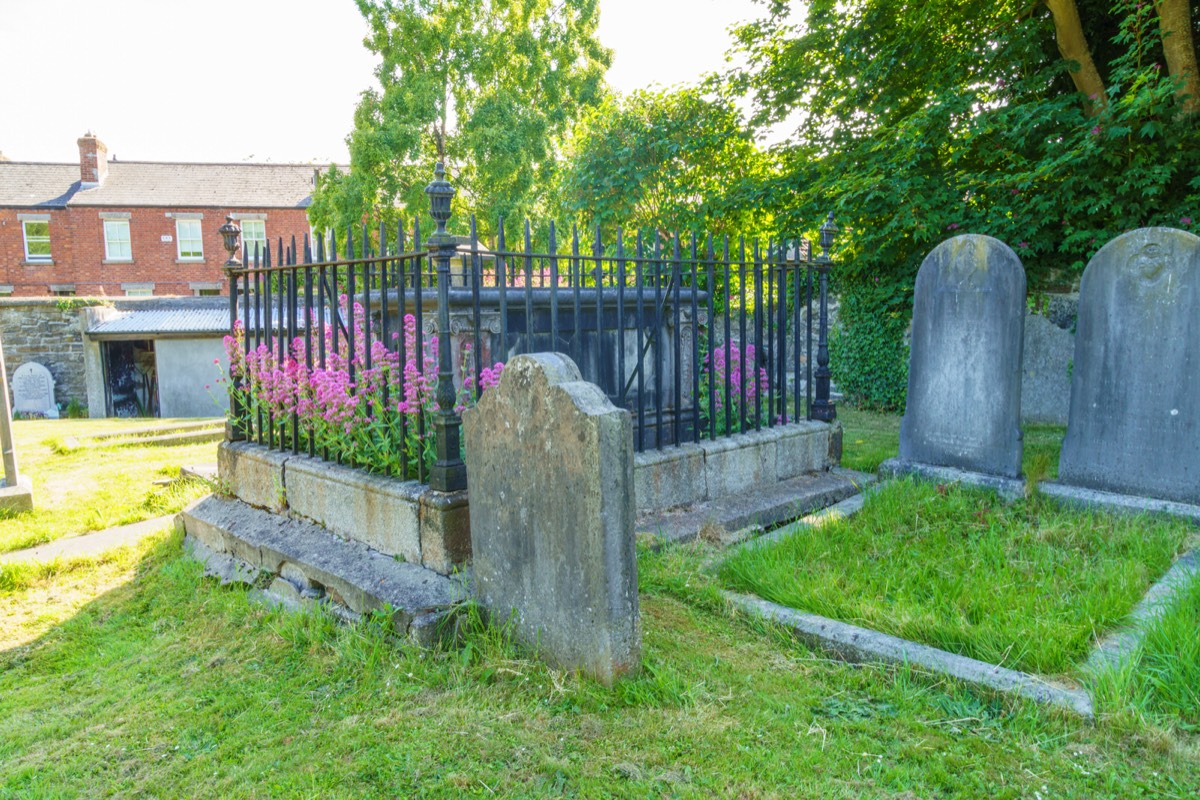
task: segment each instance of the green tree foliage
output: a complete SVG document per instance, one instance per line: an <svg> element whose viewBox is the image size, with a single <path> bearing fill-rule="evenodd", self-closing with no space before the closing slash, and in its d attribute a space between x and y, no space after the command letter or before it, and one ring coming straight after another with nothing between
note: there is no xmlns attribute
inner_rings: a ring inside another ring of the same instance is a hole
<svg viewBox="0 0 1200 800"><path fill-rule="evenodd" d="M755 233L765 229L766 222L752 193L760 189L769 173L769 162L736 109L729 102L708 98L695 88L662 91L637 91L625 98L613 97L586 113L575 128L567 146L556 192L564 214L577 220L616 227L737 234Z"/></svg>
<svg viewBox="0 0 1200 800"><path fill-rule="evenodd" d="M375 73L381 86L363 93L348 140L351 159L349 172L333 170L320 179L310 214L313 225L343 229L382 209L407 208L422 215L428 206L423 194L436 160L444 161L458 190L456 213L477 212L483 225L501 215L520 215L535 205L551 180L557 159L557 142L582 110L601 100L610 53L595 37L598 12L595 0L356 0L371 32L363 43L382 60Z"/></svg>
<svg viewBox="0 0 1200 800"><path fill-rule="evenodd" d="M1080 65L1061 58L1051 11L1042 3L1000 1L812 0L801 23L789 22L788 3L771 0L765 19L742 27L736 36L749 64L731 76L731 87L755 98L755 124L773 123L798 110L804 122L781 152L783 166L773 196L794 199L776 210L784 225L817 217L822 209L836 205L843 232L838 266L847 346L873 338L882 320L909 315L913 279L923 257L943 239L966 232L991 234L1011 245L1024 261L1032 289L1073 284L1095 250L1121 231L1151 224L1196 229L1200 212L1200 143L1195 114L1188 114L1176 80L1164 66L1163 37L1154 2L1079 0L1081 27L1107 96L1089 99L1077 93L1071 73ZM867 397L877 405L895 404L887 397ZM894 348L876 348L890 361ZM868 379L867 384L892 385L894 381Z"/></svg>

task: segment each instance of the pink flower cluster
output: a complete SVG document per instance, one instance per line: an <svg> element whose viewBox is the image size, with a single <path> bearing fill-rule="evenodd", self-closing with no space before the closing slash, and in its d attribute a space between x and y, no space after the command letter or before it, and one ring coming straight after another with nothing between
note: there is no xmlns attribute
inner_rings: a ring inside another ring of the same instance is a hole
<svg viewBox="0 0 1200 800"><path fill-rule="evenodd" d="M319 449L331 451L344 460L375 471L397 472L421 459L430 462L433 452L431 415L437 411L436 395L439 346L438 336L420 337L413 315L404 316L402 330L391 336L403 348L394 351L362 328L363 308L354 304L354 353L350 352L348 337L340 335L335 348L333 323L317 331L314 319L310 353L302 336L284 344L280 358L280 339L272 336L246 351L245 330L240 321L224 342L235 386L230 386L231 395L240 393L240 407L272 416L285 433L291 429L282 422L297 414L303 446L311 442ZM474 375L464 366L462 372L469 375L455 402L460 412L475 401ZM480 372L479 392L497 384L504 366L498 363ZM324 343L325 367L320 367L320 344ZM340 298L345 311L347 298ZM257 412L251 421L257 425Z"/></svg>
<svg viewBox="0 0 1200 800"><path fill-rule="evenodd" d="M756 353L754 344L747 344L743 350L734 342L715 346L712 356L705 356L702 375L701 403L707 405L709 386L713 387L715 406L708 410L716 417L720 434L733 431L724 431L725 392L728 385L730 400L730 411L734 431L738 429L743 411L747 417L749 425L753 425L756 407L755 399L768 390L768 379L766 370L759 367L755 373ZM743 387L745 392L745 410L741 407Z"/></svg>

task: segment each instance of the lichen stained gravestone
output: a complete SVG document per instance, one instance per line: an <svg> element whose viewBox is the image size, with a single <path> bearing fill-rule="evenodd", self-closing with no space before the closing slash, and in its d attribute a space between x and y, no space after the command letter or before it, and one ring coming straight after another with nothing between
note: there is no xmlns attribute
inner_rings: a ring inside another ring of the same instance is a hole
<svg viewBox="0 0 1200 800"><path fill-rule="evenodd" d="M599 387L583 380L575 363L562 353L520 355L508 362L498 385L484 393L475 407L463 412L464 444L469 483L474 592L489 616L502 624L511 620L516 637L561 668L581 671L607 684L639 666L641 631L637 590L632 424L629 412L615 407Z"/></svg>
<svg viewBox="0 0 1200 800"><path fill-rule="evenodd" d="M1081 282L1068 428L1061 452L1059 482L1088 488L1200 505L1200 236L1168 228L1146 228L1123 234L1105 245L1089 262Z"/></svg>
<svg viewBox="0 0 1200 800"><path fill-rule="evenodd" d="M899 462L932 465L1013 478L1021 473L1022 441L1020 422L1021 365L1026 289L1025 271L1017 255L1005 244L991 237L972 234L957 236L938 245L923 261L915 283L912 337L907 405L901 425Z"/></svg>
<svg viewBox="0 0 1200 800"><path fill-rule="evenodd" d="M12 381L13 407L14 413L31 414L51 418L58 418L59 414L55 400L55 381L47 368L40 363L28 362L21 365L14 371Z"/></svg>

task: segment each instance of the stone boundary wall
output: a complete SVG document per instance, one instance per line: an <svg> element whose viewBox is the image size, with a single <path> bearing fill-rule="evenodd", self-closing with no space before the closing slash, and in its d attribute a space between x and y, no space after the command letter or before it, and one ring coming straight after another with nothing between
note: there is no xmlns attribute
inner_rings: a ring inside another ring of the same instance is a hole
<svg viewBox="0 0 1200 800"><path fill-rule="evenodd" d="M73 398L86 406L87 400L81 303L72 298L0 298L0 332L10 386L13 372L24 363L37 362L47 367L55 381L55 399L61 411Z"/></svg>

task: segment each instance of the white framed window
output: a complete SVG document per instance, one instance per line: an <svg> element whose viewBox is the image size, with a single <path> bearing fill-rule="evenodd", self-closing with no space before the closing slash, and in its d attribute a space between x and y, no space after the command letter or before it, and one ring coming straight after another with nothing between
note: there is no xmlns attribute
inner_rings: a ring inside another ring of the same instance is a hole
<svg viewBox="0 0 1200 800"><path fill-rule="evenodd" d="M242 219L240 223L242 234L242 239L248 259L252 264L257 252L260 262L268 245L265 230L265 221L260 219Z"/></svg>
<svg viewBox="0 0 1200 800"><path fill-rule="evenodd" d="M106 259L110 261L132 261L129 220L103 220L106 254Z"/></svg>
<svg viewBox="0 0 1200 800"><path fill-rule="evenodd" d="M23 224L25 255L26 261L33 262L51 262L51 257L49 221L41 221L25 220Z"/></svg>
<svg viewBox="0 0 1200 800"><path fill-rule="evenodd" d="M176 226L177 252L179 260L203 260L203 250L201 224L201 219L176 219Z"/></svg>
<svg viewBox="0 0 1200 800"><path fill-rule="evenodd" d="M146 288L140 288L136 289L129 289L125 290L125 295L129 297L146 297L153 296L154 293L152 289Z"/></svg>

